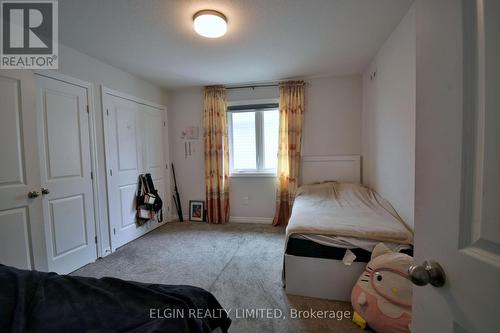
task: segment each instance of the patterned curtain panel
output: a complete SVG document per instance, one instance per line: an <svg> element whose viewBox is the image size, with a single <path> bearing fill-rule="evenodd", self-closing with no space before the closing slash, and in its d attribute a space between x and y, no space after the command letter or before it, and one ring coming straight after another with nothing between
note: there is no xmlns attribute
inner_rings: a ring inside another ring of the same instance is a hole
<svg viewBox="0 0 500 333"><path fill-rule="evenodd" d="M277 205L273 225L287 225L290 216L294 198L298 183L300 160L302 129L304 106L304 81L289 81L280 83L280 102L279 106L280 112L279 139L278 159L277 182Z"/></svg>
<svg viewBox="0 0 500 333"><path fill-rule="evenodd" d="M226 92L224 86L207 86L204 91L204 112L203 116L204 138L205 179L207 210L207 220L209 223L220 224L227 223L229 219L229 153L227 127L226 104Z"/></svg>

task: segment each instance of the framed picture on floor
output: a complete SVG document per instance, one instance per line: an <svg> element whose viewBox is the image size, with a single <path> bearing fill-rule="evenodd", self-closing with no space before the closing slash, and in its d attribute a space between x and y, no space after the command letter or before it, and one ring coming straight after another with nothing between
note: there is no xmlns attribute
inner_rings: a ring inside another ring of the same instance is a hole
<svg viewBox="0 0 500 333"><path fill-rule="evenodd" d="M204 205L204 201L190 200L189 203L189 220L192 221L204 221L204 213L205 209Z"/></svg>

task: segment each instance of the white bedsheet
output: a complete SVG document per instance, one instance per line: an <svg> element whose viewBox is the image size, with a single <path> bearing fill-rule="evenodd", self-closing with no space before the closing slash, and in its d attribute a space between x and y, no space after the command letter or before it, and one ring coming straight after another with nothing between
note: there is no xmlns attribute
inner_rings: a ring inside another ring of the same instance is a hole
<svg viewBox="0 0 500 333"><path fill-rule="evenodd" d="M342 243L353 243L352 238L357 239L356 243L362 245L364 240L378 242L401 244L413 244L413 232L400 218L390 204L370 189L360 184L348 183L326 182L325 183L302 186L298 189L289 223L286 232L287 240L291 235L298 234L309 237L324 236L335 236L334 241Z"/></svg>

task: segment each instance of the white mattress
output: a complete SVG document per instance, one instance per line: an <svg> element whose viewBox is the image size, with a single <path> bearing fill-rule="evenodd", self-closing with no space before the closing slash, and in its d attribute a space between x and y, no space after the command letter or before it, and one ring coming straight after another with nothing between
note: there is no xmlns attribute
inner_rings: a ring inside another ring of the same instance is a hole
<svg viewBox="0 0 500 333"><path fill-rule="evenodd" d="M297 234L309 237L319 242L330 243L347 246L356 245L357 248L361 245L370 247L379 242L411 245L413 241L413 231L404 223L390 204L369 188L359 184L347 183L327 182L325 183L302 186L298 189L289 223L286 230L287 238Z"/></svg>

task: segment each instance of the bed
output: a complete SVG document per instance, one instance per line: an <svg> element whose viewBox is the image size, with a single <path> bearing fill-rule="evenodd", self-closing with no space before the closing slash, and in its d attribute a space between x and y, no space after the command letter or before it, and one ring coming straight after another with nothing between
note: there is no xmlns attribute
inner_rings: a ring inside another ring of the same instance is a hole
<svg viewBox="0 0 500 333"><path fill-rule="evenodd" d="M12 267L0 265L0 327L10 332L166 332L227 332L231 322L226 313L213 295L206 290L192 286L149 284L121 280L114 278L104 278L100 279L62 275L17 269Z"/></svg>
<svg viewBox="0 0 500 333"><path fill-rule="evenodd" d="M297 191L292 213L286 232L283 279L287 293L313 297L349 301L352 287L370 259L372 248L381 241L394 250L412 254L413 232L401 219L391 205L372 190L360 184L359 156L335 156L306 159L302 163L302 185Z"/></svg>

